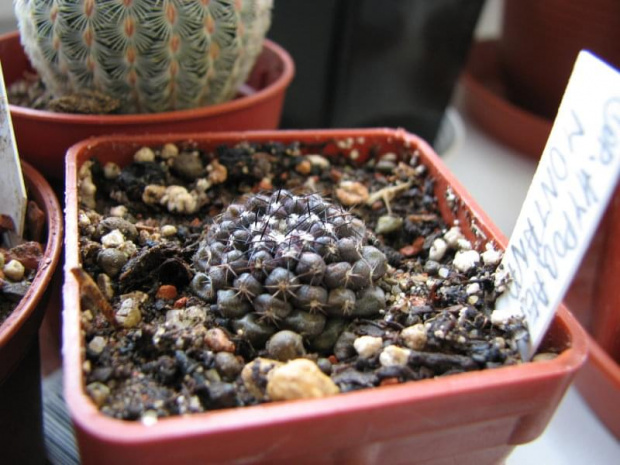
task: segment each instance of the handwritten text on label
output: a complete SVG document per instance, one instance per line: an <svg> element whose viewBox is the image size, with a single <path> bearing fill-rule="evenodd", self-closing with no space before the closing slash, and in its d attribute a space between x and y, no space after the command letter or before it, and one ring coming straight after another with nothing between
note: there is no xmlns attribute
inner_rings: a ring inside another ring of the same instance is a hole
<svg viewBox="0 0 620 465"><path fill-rule="evenodd" d="M526 318L530 332L530 343L527 356L531 357L542 338L582 259L617 182L620 171L620 74L587 52L582 52L578 58L555 122L512 235L502 263L512 278L508 293L498 300L496 307L522 313Z"/></svg>

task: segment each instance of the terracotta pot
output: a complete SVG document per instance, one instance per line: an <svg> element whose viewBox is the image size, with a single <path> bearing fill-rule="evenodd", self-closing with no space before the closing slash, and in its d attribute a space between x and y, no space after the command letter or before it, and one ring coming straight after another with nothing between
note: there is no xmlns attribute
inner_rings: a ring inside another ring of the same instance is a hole
<svg viewBox="0 0 620 465"><path fill-rule="evenodd" d="M565 302L589 333L591 340L591 352L590 357L583 371L576 380L576 385L588 403L611 432L620 439L620 297L617 287L617 278L620 273L620 246L617 239L620 232L620 185L616 190L607 208L606 213L597 231L567 295Z"/></svg>
<svg viewBox="0 0 620 465"><path fill-rule="evenodd" d="M503 21L503 32L499 42L499 55L501 67L505 75L511 100L544 117L554 119L578 53L582 49L588 49L616 67L620 67L620 3L616 0L506 0Z"/></svg>
<svg viewBox="0 0 620 465"><path fill-rule="evenodd" d="M29 289L16 308L0 327L0 418L0 446L2 450L2 463L44 464L39 353L37 333L44 314L55 309L48 308L53 302L49 297L51 290L50 283L60 256L62 245L62 210L53 191L42 175L26 163L21 163L30 200L35 201L45 214L47 221L47 235L44 239L46 244L40 267Z"/></svg>
<svg viewBox="0 0 620 465"><path fill-rule="evenodd" d="M492 40L473 43L461 81L463 88L463 104L466 112L485 132L503 143L536 160L540 159L552 126L552 121L537 115L509 100L505 77L500 69L498 53L498 42Z"/></svg>
<svg viewBox="0 0 620 465"><path fill-rule="evenodd" d="M206 131L221 131L259 129L275 129L279 125L285 93L294 75L294 64L288 53L274 42L266 40L264 48L238 98L225 103L194 109L150 114L128 115L81 115L57 113L10 105L14 130L21 156L26 160L36 165L44 175L60 179L64 174L63 162L66 151L72 144L91 136L121 133L156 133ZM0 54L7 86L24 76L24 72L32 69L20 43L18 33L14 32L0 36Z"/></svg>
<svg viewBox="0 0 620 465"><path fill-rule="evenodd" d="M532 440L542 433L577 370L585 360L587 350L585 333L562 305L544 342L546 348L553 347L564 350L555 360L524 364L342 394L328 398L277 403L164 419L151 426L112 419L103 415L85 393L82 369L84 343L80 327L80 302L78 285L71 273L65 273L63 350L66 399L75 427L83 464L124 463L365 463L484 464L501 463L515 446ZM77 144L70 149L67 158L66 223L66 271L79 265L77 214L77 172L81 164L92 157L125 165L130 161L136 149L144 145L158 145L169 142L195 141L200 149L212 149L221 144L234 144L240 141L327 143L332 152L340 151L333 142L352 140L361 160L380 150L398 153L405 148L418 150L422 161L436 180L435 186L445 220L450 223L458 218L465 234L473 239L472 226L505 247L507 241L425 142L402 130L378 130L295 131L110 137L94 139ZM447 205L444 194L449 186L461 200L453 210Z"/></svg>
<svg viewBox="0 0 620 465"><path fill-rule="evenodd" d="M576 378L575 383L579 391L586 401L602 422L616 438L620 439L620 366L596 341L590 339L590 354L587 362Z"/></svg>

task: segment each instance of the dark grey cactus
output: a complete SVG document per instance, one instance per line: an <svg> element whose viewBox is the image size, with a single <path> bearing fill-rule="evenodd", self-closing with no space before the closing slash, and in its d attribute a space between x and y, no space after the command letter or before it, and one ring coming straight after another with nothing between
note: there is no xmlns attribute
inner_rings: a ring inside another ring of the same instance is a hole
<svg viewBox="0 0 620 465"><path fill-rule="evenodd" d="M254 345L261 345L279 329L289 329L300 334L307 340L320 339L323 348L325 337L321 337L330 320L345 320L376 315L385 307L385 295L377 283L387 272L387 258L381 251L370 244L370 235L363 222L339 206L333 204L317 194L299 196L283 190L269 194L251 195L244 204L231 204L216 220L201 243L194 257L194 264L198 271L191 285L195 294L209 302L215 303L219 313L224 317L232 320L232 328L246 335Z"/></svg>

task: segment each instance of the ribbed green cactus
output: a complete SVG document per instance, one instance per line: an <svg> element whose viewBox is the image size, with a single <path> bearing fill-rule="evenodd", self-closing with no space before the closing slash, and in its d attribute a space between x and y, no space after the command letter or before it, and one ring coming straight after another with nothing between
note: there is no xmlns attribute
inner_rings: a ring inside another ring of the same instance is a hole
<svg viewBox="0 0 620 465"><path fill-rule="evenodd" d="M52 94L58 96L95 89L121 101L122 113L158 112L198 107L230 100L246 79L262 47L263 38L270 25L272 0L15 0L14 5L23 46L33 65Z"/></svg>

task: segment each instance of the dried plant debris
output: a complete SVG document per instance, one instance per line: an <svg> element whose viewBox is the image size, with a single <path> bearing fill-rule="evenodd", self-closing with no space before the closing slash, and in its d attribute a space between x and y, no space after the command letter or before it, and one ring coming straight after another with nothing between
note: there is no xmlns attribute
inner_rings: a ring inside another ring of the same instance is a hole
<svg viewBox="0 0 620 465"><path fill-rule="evenodd" d="M80 209L78 221L82 269L92 277L82 288L82 322L86 340L85 380L88 394L107 416L150 423L161 417L289 399L319 397L343 392L519 363L519 345L527 333L522 321L493 318L492 306L504 284L496 270L502 255L491 242L466 240L458 224L444 224L439 211L433 182L415 152L385 153L365 163L354 163L344 156L324 156L318 146L246 143L205 153L189 144L141 148L127 167L90 159L79 172Z"/></svg>
<svg viewBox="0 0 620 465"><path fill-rule="evenodd" d="M33 201L29 201L27 206L24 237L19 237L15 232L15 228L12 219L5 215L0 215L0 233L4 239L10 234L10 246L4 243L0 244L0 325L4 322L19 304L28 291L36 275L41 260L43 256L44 244L41 243L45 227L45 214Z"/></svg>

